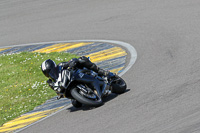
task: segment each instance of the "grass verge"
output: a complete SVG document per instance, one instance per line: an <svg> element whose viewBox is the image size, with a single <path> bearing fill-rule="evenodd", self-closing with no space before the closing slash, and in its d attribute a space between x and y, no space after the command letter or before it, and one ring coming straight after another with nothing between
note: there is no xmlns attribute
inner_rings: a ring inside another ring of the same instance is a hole
<svg viewBox="0 0 200 133"><path fill-rule="evenodd" d="M45 102L46 100L51 98L57 94L53 90L49 88L46 82L47 78L43 74L40 67L42 62L47 59L51 59L58 63L70 60L71 58L75 58L78 56L67 53L51 53L47 54L43 53L39 53L21 52L23 53L11 54L4 54L0 55L0 92L0 126L7 122L23 114L32 110L37 106Z"/></svg>

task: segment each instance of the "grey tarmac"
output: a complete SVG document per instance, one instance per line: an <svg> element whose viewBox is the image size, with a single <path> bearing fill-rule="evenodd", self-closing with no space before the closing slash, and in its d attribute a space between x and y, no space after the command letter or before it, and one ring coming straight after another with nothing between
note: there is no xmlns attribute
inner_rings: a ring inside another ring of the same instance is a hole
<svg viewBox="0 0 200 133"><path fill-rule="evenodd" d="M20 132L23 133L56 133L64 132L75 133L83 132L92 133L122 133L196 133L200 132L200 88L200 51L200 0L194 0L108 0L103 0L99 1L87 0L82 1L76 0L71 1L67 0L48 1L44 0L37 1L33 0L0 0L0 46L5 46L31 43L68 40L87 40L91 39L106 40L114 40L126 42L132 45L137 51L138 56L136 62L131 69L122 76L128 84L129 91L121 95L113 96L101 107L92 109L84 108L77 110L71 107L56 114Z"/></svg>

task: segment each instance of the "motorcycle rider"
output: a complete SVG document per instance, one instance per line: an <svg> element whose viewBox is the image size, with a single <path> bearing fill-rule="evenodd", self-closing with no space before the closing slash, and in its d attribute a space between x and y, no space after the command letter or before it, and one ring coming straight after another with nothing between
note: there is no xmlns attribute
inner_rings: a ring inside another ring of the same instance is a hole
<svg viewBox="0 0 200 133"><path fill-rule="evenodd" d="M115 76L116 75L111 72L110 71L99 68L96 64L91 62L87 57L83 56L78 58L74 58L67 62L62 62L57 65L56 64L53 60L49 59L44 61L41 65L41 68L44 75L49 78L47 81L47 82L51 88L57 92L57 94L63 93L66 86L66 81L67 81L65 77L61 77L64 79L59 80L63 82L59 83L60 87L61 88L55 89L54 87L54 83L58 80L59 76L59 72L62 70L64 70L70 68L78 68L83 69L84 67L88 69L92 70L97 73L98 73L99 76L106 76L108 79ZM78 107L83 106L78 101L74 100L72 100L72 104L76 107L76 106ZM91 84L94 88L98 88L99 86L94 82L94 79L92 78L88 80L90 80L91 82ZM103 93L101 92L97 92L101 95Z"/></svg>

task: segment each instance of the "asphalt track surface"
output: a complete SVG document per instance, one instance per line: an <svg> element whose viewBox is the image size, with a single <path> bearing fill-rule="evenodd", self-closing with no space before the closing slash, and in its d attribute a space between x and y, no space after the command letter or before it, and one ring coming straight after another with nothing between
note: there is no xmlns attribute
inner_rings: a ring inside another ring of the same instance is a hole
<svg viewBox="0 0 200 133"><path fill-rule="evenodd" d="M121 95L115 96L109 99L103 106L94 109L84 108L77 110L70 107L22 131L25 133L33 133L37 132L48 133L71 132L75 133L82 132L92 133L96 132L119 133L123 132L138 133L196 133L200 132L200 87L200 44L200 0L169 0L165 1L161 0L103 0L99 1L87 0L82 1L76 0L72 1L66 0L51 0L47 1L43 0L38 1L30 0L0 0L0 46L4 46L29 43L53 41L91 39L116 40L126 42L134 46L137 51L138 57L136 62L130 70L122 76L127 82L129 91Z"/></svg>

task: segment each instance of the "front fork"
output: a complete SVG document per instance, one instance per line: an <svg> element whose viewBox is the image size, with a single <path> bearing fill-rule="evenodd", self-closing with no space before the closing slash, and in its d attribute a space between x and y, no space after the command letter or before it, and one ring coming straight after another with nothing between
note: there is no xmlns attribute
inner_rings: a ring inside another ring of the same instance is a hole
<svg viewBox="0 0 200 133"><path fill-rule="evenodd" d="M102 96L108 96L111 92L111 88L110 90L111 86L108 84L104 83L104 85L102 89Z"/></svg>

